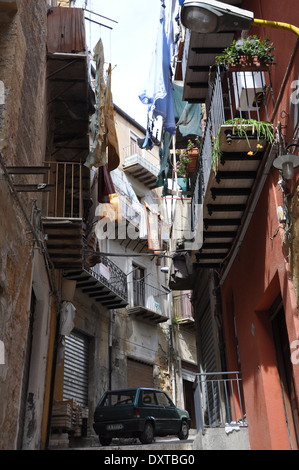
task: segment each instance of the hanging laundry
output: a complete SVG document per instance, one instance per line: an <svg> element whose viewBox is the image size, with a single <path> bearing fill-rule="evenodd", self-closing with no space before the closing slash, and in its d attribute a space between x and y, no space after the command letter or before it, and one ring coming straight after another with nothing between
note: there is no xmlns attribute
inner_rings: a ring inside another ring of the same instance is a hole
<svg viewBox="0 0 299 470"><path fill-rule="evenodd" d="M119 156L119 151L118 140L115 126L114 115L113 101L111 89L111 64L109 64L108 71L107 85L106 94L105 122L107 134L108 144L108 168L110 172L118 167L120 161Z"/></svg>
<svg viewBox="0 0 299 470"><path fill-rule="evenodd" d="M104 78L104 73L103 69L104 65L104 51L102 42L100 38L94 49L94 59L96 63L95 89L96 99L96 110L91 119L90 129L93 142L91 146L90 152L85 163L88 168L104 166L108 161L106 151L106 142L105 137L106 133L105 118L105 92L106 86Z"/></svg>
<svg viewBox="0 0 299 470"><path fill-rule="evenodd" d="M113 182L108 169L108 164L105 164L107 165L98 168L98 202L101 203L106 203L110 202L109 194L115 194L115 190Z"/></svg>
<svg viewBox="0 0 299 470"><path fill-rule="evenodd" d="M94 49L94 57L96 64L95 90L96 96L96 113L92 116L90 126L91 134L93 141L90 152L85 163L88 168L105 166L108 162L108 170L111 171L118 167L119 163L119 149L117 136L114 119L113 99L111 89L111 64L109 64L107 75L107 84L105 83L104 74L104 53L102 41L100 39Z"/></svg>
<svg viewBox="0 0 299 470"><path fill-rule="evenodd" d="M154 117L161 116L163 120L163 128L172 134L175 134L175 122L173 109L172 92L172 85L171 56L173 44L173 32L171 16L168 12L169 8L171 12L176 1L172 0L170 8L162 5L156 47L152 59L147 85L139 97L142 103L148 105L148 113L152 112Z"/></svg>

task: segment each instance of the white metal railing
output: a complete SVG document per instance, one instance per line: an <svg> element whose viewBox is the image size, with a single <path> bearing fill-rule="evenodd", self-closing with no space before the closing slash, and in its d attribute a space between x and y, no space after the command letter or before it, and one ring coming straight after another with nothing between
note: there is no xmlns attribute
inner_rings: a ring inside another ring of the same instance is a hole
<svg viewBox="0 0 299 470"><path fill-rule="evenodd" d="M132 144L125 148L124 149L124 162L123 167L125 168L135 164L139 164L153 174L153 175L157 176L159 172L159 165L154 164L151 160L153 157L149 154L146 153L147 157L143 155L142 149L139 148L137 144Z"/></svg>
<svg viewBox="0 0 299 470"><path fill-rule="evenodd" d="M135 280L131 282L133 307L139 306L161 315L167 316L165 312L165 306L164 304L167 293L156 287L144 282L142 278L141 280Z"/></svg>
<svg viewBox="0 0 299 470"><path fill-rule="evenodd" d="M55 189L48 194L46 212L48 217L77 218L83 218L82 183L82 167L81 163L67 162L46 162L45 164L51 168L48 175L48 184L53 184Z"/></svg>
<svg viewBox="0 0 299 470"><path fill-rule="evenodd" d="M209 372L196 374L194 385L194 397L196 417L196 422L197 430L204 432L204 429L210 427L225 427L229 425L247 426L244 403L241 373L237 371L231 372Z"/></svg>

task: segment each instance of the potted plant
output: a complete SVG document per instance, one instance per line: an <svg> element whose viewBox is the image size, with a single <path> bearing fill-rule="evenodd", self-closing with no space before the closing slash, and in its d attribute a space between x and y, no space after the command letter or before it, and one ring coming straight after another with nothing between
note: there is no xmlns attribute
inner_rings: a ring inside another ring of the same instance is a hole
<svg viewBox="0 0 299 470"><path fill-rule="evenodd" d="M272 52L274 49L273 43L270 42L269 38L263 39L259 38L256 34L240 40L233 40L230 46L224 49L223 53L215 58L216 65L225 65L234 70L239 70L244 67L248 70L267 69L268 65L273 63L274 59Z"/></svg>
<svg viewBox="0 0 299 470"><path fill-rule="evenodd" d="M217 134L213 139L214 142L212 154L212 166L215 173L219 164L220 156L222 151L233 152L231 151L246 152L250 157L258 151L262 150L267 142L273 143L274 139L274 127L272 123L250 119L233 118L235 119L228 120L221 126L219 126ZM235 146L231 143L235 142Z"/></svg>
<svg viewBox="0 0 299 470"><path fill-rule="evenodd" d="M194 172L196 167L196 164L199 152L200 139L197 135L194 140L189 139L188 141L187 148L177 150L176 154L177 156L177 161L174 170L176 174L177 172L177 177L182 178L187 182L188 174Z"/></svg>
<svg viewBox="0 0 299 470"><path fill-rule="evenodd" d="M188 172L191 173L195 171L198 155L199 153L200 139L197 135L194 140L194 142L190 139L188 140L187 151L189 158L188 168Z"/></svg>
<svg viewBox="0 0 299 470"><path fill-rule="evenodd" d="M174 167L174 171L176 174L178 178L182 178L184 182L186 182L188 178L188 165L190 161L190 158L186 149L181 149L183 150L177 150L176 154L177 158L177 159L176 163Z"/></svg>
<svg viewBox="0 0 299 470"><path fill-rule="evenodd" d="M188 140L187 149L179 149L176 153L177 157L177 161L174 170L179 178L183 178L186 182L188 177L188 173L191 173L195 171L196 165L197 160L199 152L200 138L196 135L194 142L190 139Z"/></svg>

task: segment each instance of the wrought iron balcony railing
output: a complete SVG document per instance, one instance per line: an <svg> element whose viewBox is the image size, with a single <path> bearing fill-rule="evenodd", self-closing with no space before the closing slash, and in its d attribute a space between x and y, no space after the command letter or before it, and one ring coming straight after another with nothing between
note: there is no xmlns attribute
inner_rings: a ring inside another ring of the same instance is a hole
<svg viewBox="0 0 299 470"><path fill-rule="evenodd" d="M127 278L126 274L110 259L107 256L101 255L101 262L92 267L84 265L84 269L88 272L104 286L108 287L107 288L125 301L128 299Z"/></svg>
<svg viewBox="0 0 299 470"><path fill-rule="evenodd" d="M128 299L127 276L113 261L106 256L102 255L99 255L99 261L93 266L88 266L85 261L81 269L79 270L71 270L64 273L67 279L76 281L76 287L91 298L96 302L99 302L108 309L113 309L122 308L128 305Z"/></svg>

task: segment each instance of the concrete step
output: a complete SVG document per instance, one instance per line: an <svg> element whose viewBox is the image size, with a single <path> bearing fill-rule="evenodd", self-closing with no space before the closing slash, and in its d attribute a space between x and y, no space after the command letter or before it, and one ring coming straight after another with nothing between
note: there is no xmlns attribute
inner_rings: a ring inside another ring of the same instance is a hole
<svg viewBox="0 0 299 470"><path fill-rule="evenodd" d="M188 440L183 441L179 440L177 436L156 437L153 443L145 445L140 443L139 439L113 439L112 443L108 446L103 446L99 443L98 435L92 435L86 438L70 438L68 448L73 449L80 449L85 448L101 450L147 450L193 450L193 442L196 435L196 430L190 430L189 436Z"/></svg>

